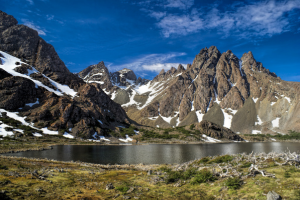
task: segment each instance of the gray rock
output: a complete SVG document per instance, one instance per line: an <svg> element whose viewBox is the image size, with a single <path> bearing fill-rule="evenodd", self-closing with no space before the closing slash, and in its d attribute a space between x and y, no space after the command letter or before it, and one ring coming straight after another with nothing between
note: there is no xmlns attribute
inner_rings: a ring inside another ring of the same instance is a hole
<svg viewBox="0 0 300 200"><path fill-rule="evenodd" d="M129 196L123 196L123 199L131 199L131 197Z"/></svg>
<svg viewBox="0 0 300 200"><path fill-rule="evenodd" d="M135 189L136 188L132 187L125 193L130 193L134 191Z"/></svg>
<svg viewBox="0 0 300 200"><path fill-rule="evenodd" d="M112 183L108 183L105 188L106 190L110 190L115 188Z"/></svg>
<svg viewBox="0 0 300 200"><path fill-rule="evenodd" d="M153 172L154 171L150 170L147 172L147 175L151 175Z"/></svg>
<svg viewBox="0 0 300 200"><path fill-rule="evenodd" d="M282 198L280 195L273 191L269 191L267 195L267 200L281 200Z"/></svg>

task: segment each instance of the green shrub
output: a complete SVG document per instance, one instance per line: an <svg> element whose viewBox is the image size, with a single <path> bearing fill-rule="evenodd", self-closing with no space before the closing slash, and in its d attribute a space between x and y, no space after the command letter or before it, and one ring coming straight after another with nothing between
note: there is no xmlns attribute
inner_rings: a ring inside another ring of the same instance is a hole
<svg viewBox="0 0 300 200"><path fill-rule="evenodd" d="M214 159L209 161L208 163L220 163L229 162L233 160L233 156L227 155L223 155L225 156L219 156L215 158Z"/></svg>
<svg viewBox="0 0 300 200"><path fill-rule="evenodd" d="M179 135L177 134L160 134L155 132L151 130L140 129L140 130L143 134L141 139L144 140L148 138L155 138L166 139L179 138Z"/></svg>
<svg viewBox="0 0 300 200"><path fill-rule="evenodd" d="M157 170L165 172L170 172L172 170L169 168L164 166L162 167L161 167Z"/></svg>
<svg viewBox="0 0 300 200"><path fill-rule="evenodd" d="M122 185L124 186L117 186L114 188L124 194L130 189L127 185Z"/></svg>
<svg viewBox="0 0 300 200"><path fill-rule="evenodd" d="M5 166L0 164L0 169L7 170L9 169Z"/></svg>
<svg viewBox="0 0 300 200"><path fill-rule="evenodd" d="M247 162L245 163L240 167L243 168L249 168L250 167L252 163L251 162Z"/></svg>
<svg viewBox="0 0 300 200"><path fill-rule="evenodd" d="M241 186L241 181L239 177L235 177L233 178L232 177L228 178L225 182L225 185L230 189L231 189L235 190L240 188Z"/></svg>
<svg viewBox="0 0 300 200"><path fill-rule="evenodd" d="M189 128L191 130L193 130L195 127L194 123L193 125L192 123Z"/></svg>
<svg viewBox="0 0 300 200"><path fill-rule="evenodd" d="M193 179L192 178L191 184L194 184L192 185L197 184L204 183L208 181L212 181L216 180L216 179L211 172L207 169L204 169L198 172L197 173Z"/></svg>
<svg viewBox="0 0 300 200"><path fill-rule="evenodd" d="M208 157L204 157L202 158L198 161L199 165L201 163L206 163L211 159Z"/></svg>
<svg viewBox="0 0 300 200"><path fill-rule="evenodd" d="M182 171L170 171L169 170L168 175L166 179L167 184L168 183L175 182L180 179L183 179L183 175Z"/></svg>
<svg viewBox="0 0 300 200"><path fill-rule="evenodd" d="M1 117L0 120L1 121L5 124L15 127L20 126L18 125L22 125L23 124L19 121L12 118L6 117Z"/></svg>
<svg viewBox="0 0 300 200"><path fill-rule="evenodd" d="M285 171L284 176L286 178L290 178L291 176L291 174L287 171Z"/></svg>
<svg viewBox="0 0 300 200"><path fill-rule="evenodd" d="M292 199L299 200L300 198L300 189L298 189L294 191L294 198Z"/></svg>

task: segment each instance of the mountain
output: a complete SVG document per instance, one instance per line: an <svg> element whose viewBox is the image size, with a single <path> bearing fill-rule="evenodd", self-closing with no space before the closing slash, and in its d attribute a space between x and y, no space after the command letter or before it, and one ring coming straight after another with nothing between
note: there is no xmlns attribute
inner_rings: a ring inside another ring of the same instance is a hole
<svg viewBox="0 0 300 200"><path fill-rule="evenodd" d="M132 70L125 68L119 71L112 73L109 72L105 65L103 61L95 65L90 66L78 73L78 76L82 78L85 82L89 83L93 82L98 83L103 90L116 102L122 105L126 104L130 104L132 97L136 96L136 92L135 90L144 85L148 83L150 80L140 78L142 77L137 78L135 74Z"/></svg>
<svg viewBox="0 0 300 200"><path fill-rule="evenodd" d="M290 82L281 80L277 75L264 68L262 64L256 60L251 52L245 53L240 59L229 50L227 52L221 53L214 45L209 48L203 48L195 58L192 64L188 64L186 70L181 64L177 68L172 68L167 71L162 70L153 80L145 82L142 84L130 80L135 80L133 75L132 79L126 78L127 83L118 80L119 75L111 76L110 79L113 87L118 87L113 90L103 88L110 96L126 110L128 116L140 124L164 128L186 125L199 122L206 120L231 129L235 132L242 133L286 133L290 130L300 131L300 105L299 101L300 89L300 83L296 82Z"/></svg>
<svg viewBox="0 0 300 200"><path fill-rule="evenodd" d="M118 126L123 126L131 122L124 111L121 106L110 99L101 88L101 84L93 83L87 83L77 76L69 71L52 46L39 37L37 31L23 25L19 25L15 18L0 11L0 110L3 115L13 116L21 120L23 124L44 132L53 134L64 133L79 137L86 138L108 134L109 129L113 129Z"/></svg>

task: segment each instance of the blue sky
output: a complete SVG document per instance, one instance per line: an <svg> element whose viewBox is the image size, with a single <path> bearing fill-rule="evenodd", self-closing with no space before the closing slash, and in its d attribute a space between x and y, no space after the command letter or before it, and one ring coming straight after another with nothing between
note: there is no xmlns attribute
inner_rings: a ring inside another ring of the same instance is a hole
<svg viewBox="0 0 300 200"><path fill-rule="evenodd" d="M78 72L90 65L95 64L103 60L112 73L125 67L134 70L137 75L151 79L162 69L168 69L172 66L177 67L179 63L185 64L192 63L195 56L203 48L215 45L222 53L230 49L240 58L245 52L252 51L256 60L263 63L264 67L275 73L284 80L293 81L300 81L300 0L272 1L257 1L245 0L241 1L219 0L215 1L187 0L101 0L0 0L0 10L14 16L20 24L24 24L37 30L39 35L54 46L59 55L71 72Z"/></svg>

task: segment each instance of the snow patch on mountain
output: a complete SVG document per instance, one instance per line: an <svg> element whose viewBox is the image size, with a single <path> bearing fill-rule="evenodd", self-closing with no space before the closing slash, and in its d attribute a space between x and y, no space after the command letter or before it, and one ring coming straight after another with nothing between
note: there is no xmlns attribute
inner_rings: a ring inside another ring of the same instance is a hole
<svg viewBox="0 0 300 200"><path fill-rule="evenodd" d="M14 76L22 77L28 79L29 79L35 83L36 85L44 88L51 92L52 92L59 96L63 96L64 95L63 93L70 95L73 97L78 93L76 92L68 86L64 85L61 84L56 82L44 75L43 76L48 79L51 83L51 84L57 88L57 90L52 90L54 89L50 88L39 81L32 78L29 75L33 73L37 73L38 71L33 67L32 66L33 70L29 71L28 75L22 74L13 70L17 67L16 62L26 64L19 59L6 53L2 51L0 51L0 52L4 57L3 59L2 57L3 63L0 67L8 73Z"/></svg>

